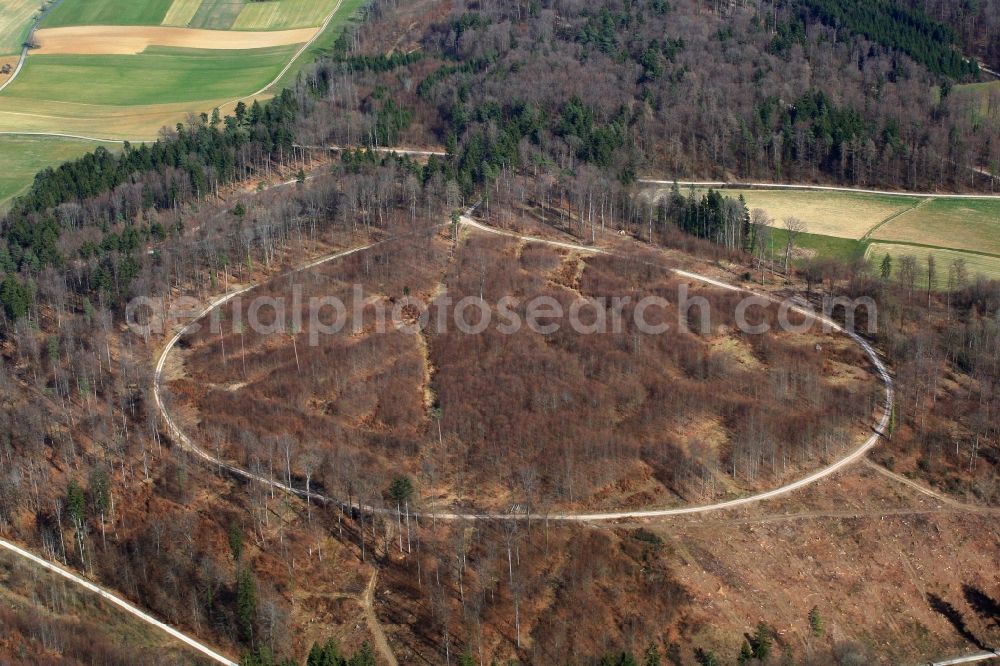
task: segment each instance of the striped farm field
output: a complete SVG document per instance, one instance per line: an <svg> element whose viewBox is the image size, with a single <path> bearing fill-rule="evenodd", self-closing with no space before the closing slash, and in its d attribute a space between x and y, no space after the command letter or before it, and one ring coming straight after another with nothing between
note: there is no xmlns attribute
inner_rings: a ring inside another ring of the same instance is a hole
<svg viewBox="0 0 1000 666"><path fill-rule="evenodd" d="M188 27L193 19L203 0L174 0L162 21L162 25L180 27Z"/></svg>
<svg viewBox="0 0 1000 666"><path fill-rule="evenodd" d="M988 279L1000 279L1000 256L990 256L968 252L891 243L874 242L869 245L866 257L877 267L887 253L892 257L893 273L896 277L901 257L912 256L917 260L917 284L925 289L927 284L927 257L933 254L936 266L934 289L946 289L948 285L948 275L950 266L959 258L964 260L968 277L973 280L980 275Z"/></svg>
<svg viewBox="0 0 1000 666"><path fill-rule="evenodd" d="M231 28L235 30L281 30L320 25L331 10L336 1L329 0L274 0L266 2L247 2Z"/></svg>
<svg viewBox="0 0 1000 666"><path fill-rule="evenodd" d="M1000 199L960 199L936 198L922 201L919 205L886 223L872 234L872 238L877 240L902 242L964 250L978 251L1000 255Z"/></svg>
<svg viewBox="0 0 1000 666"><path fill-rule="evenodd" d="M34 18L43 3L38 0L0 0L0 55L20 53L21 49Z"/></svg>
<svg viewBox="0 0 1000 666"><path fill-rule="evenodd" d="M64 0L42 21L42 27L54 27L84 25L160 25L174 0Z"/></svg>
<svg viewBox="0 0 1000 666"><path fill-rule="evenodd" d="M229 30L243 9L244 3L239 0L203 0L191 20L189 27L217 30Z"/></svg>

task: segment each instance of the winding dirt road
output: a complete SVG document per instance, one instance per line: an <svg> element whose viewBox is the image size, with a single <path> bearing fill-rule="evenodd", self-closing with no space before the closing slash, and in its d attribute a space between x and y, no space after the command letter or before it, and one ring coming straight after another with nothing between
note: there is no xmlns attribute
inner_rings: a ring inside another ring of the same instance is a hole
<svg viewBox="0 0 1000 666"><path fill-rule="evenodd" d="M490 519L501 520L542 519L579 522L589 522L661 517L709 512L733 508L777 497L810 485L856 462L875 446L887 428L891 417L894 397L893 382L883 362L870 344L852 331L848 331L827 317L793 306L793 311L816 320L850 337L867 355L884 385L885 396L881 416L872 433L862 444L837 461L798 480L768 491L722 502L682 507L604 512L543 514L531 513L511 513L417 512L418 517L458 520ZM216 468L224 469L236 477L265 484L311 500L374 514L392 515L392 510L359 503L350 507L342 500L299 488L252 473L248 470L219 459L193 441L179 426L165 407L162 388L163 370L168 356L179 340L214 309L257 287L258 282L217 298L186 325L180 328L163 349L156 364L153 381L154 400L170 434L178 445ZM522 235L493 228L471 219L472 208L459 218L462 225L475 230L592 254L613 254L607 250L577 244ZM744 293L775 302L775 297L734 286L704 275L676 269L668 269L681 277L731 291ZM328 255L292 270L297 272L374 247L375 243Z"/></svg>

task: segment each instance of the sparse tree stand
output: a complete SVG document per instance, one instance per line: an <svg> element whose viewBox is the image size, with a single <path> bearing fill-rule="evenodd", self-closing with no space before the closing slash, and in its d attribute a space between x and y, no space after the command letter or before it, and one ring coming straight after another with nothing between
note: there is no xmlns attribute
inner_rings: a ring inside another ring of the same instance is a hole
<svg viewBox="0 0 1000 666"><path fill-rule="evenodd" d="M301 370L299 358L297 351L297 347L296 338L299 331L298 326L293 322L289 327L288 334L293 344L293 348L296 364L297 373L301 375Z"/></svg>
<svg viewBox="0 0 1000 666"><path fill-rule="evenodd" d="M806 231L806 223L800 219L790 216L784 219L783 225L786 232L786 241L784 267L787 281L789 274L791 254L798 236Z"/></svg>
<svg viewBox="0 0 1000 666"><path fill-rule="evenodd" d="M458 211L453 211L451 214L451 219L452 233L453 241L457 242L459 225L461 217L461 213Z"/></svg>
<svg viewBox="0 0 1000 666"><path fill-rule="evenodd" d="M926 258L927 272L927 286L926 291L927 309L931 309L931 298L937 273L936 268L936 260L933 254L929 253Z"/></svg>
<svg viewBox="0 0 1000 666"><path fill-rule="evenodd" d="M391 500L395 502L397 510L397 527L399 535L399 547L401 554L403 551L403 538L402 515L403 507L406 507L407 519L407 542L409 551L409 526L408 503L414 494L413 485L408 476L402 475L397 475L391 481L388 493Z"/></svg>

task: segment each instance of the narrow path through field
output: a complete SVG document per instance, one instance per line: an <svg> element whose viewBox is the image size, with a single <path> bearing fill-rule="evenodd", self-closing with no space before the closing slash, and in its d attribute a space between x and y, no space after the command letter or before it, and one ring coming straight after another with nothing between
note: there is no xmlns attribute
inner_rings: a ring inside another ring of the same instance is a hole
<svg viewBox="0 0 1000 666"><path fill-rule="evenodd" d="M156 619L120 597L115 593L97 585L86 579L65 569L57 564L48 561L8 541L0 539L0 548L7 550L88 590L148 624L155 627L203 654L210 659L218 663L228 666L239 666L236 662L215 651L193 638Z"/></svg>
<svg viewBox="0 0 1000 666"><path fill-rule="evenodd" d="M872 243L876 243L888 245L895 245L953 252L993 258L1000 258L1000 254L978 250L962 248L958 248L936 245L925 244L909 241L882 239L869 239Z"/></svg>
<svg viewBox="0 0 1000 666"><path fill-rule="evenodd" d="M870 229L860 238L860 242L866 242L870 240L872 235L877 231L895 219L920 207L925 205L933 200L933 198L926 198L902 210L895 212L882 220Z"/></svg>
<svg viewBox="0 0 1000 666"><path fill-rule="evenodd" d="M53 137L75 139L104 143L125 143L127 140L100 138L80 135L60 133L34 132L26 132L0 131L0 136L26 136ZM137 143L142 141L140 139Z"/></svg>

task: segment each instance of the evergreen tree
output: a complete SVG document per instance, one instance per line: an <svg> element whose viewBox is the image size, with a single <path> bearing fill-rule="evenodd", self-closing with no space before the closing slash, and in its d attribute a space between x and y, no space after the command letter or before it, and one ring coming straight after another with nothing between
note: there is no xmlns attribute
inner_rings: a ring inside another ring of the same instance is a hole
<svg viewBox="0 0 1000 666"><path fill-rule="evenodd" d="M892 260L891 256L887 252L884 257L881 263L880 272L882 279L887 281L891 277L892 264Z"/></svg>
<svg viewBox="0 0 1000 666"><path fill-rule="evenodd" d="M238 563L240 562L244 547L244 536L239 526L234 522L230 524L227 533L227 538L233 560Z"/></svg>
<svg viewBox="0 0 1000 666"><path fill-rule="evenodd" d="M767 625L762 620L757 626L753 641L753 649L752 653L754 658L764 661L770 656L772 647L773 640L771 632Z"/></svg>
<svg viewBox="0 0 1000 666"><path fill-rule="evenodd" d="M706 651L700 647L695 650L695 659L700 666L720 666L720 662L717 656L711 651Z"/></svg>
<svg viewBox="0 0 1000 666"><path fill-rule="evenodd" d="M411 481L407 475L397 475L392 480L389 489L389 496L397 505L401 505L409 501L412 497L414 493L414 489Z"/></svg>
<svg viewBox="0 0 1000 666"><path fill-rule="evenodd" d="M86 513L86 498L83 490L74 479L69 485L67 492L66 505L68 514L77 529L82 529Z"/></svg>
<svg viewBox="0 0 1000 666"><path fill-rule="evenodd" d="M809 624L814 636L821 637L824 630L822 619L817 606L815 606L809 611L808 618Z"/></svg>
<svg viewBox="0 0 1000 666"><path fill-rule="evenodd" d="M738 658L738 664L743 665L747 664L754 659L753 651L749 643L744 639Z"/></svg>
<svg viewBox="0 0 1000 666"><path fill-rule="evenodd" d="M256 586L251 573L248 569L241 569L237 576L236 612L238 627L241 637L246 641L251 641L253 637L253 630L257 612L257 601Z"/></svg>
<svg viewBox="0 0 1000 666"><path fill-rule="evenodd" d="M377 663L373 649L369 642L364 641L358 651L352 656L348 662L348 666L377 666Z"/></svg>
<svg viewBox="0 0 1000 666"><path fill-rule="evenodd" d="M330 639L324 644L314 643L307 659L307 666L345 666L347 661L341 654L338 643L334 639Z"/></svg>
<svg viewBox="0 0 1000 666"><path fill-rule="evenodd" d="M27 315L30 305L30 295L27 288L12 274L7 274L0 289L0 299L3 305L4 313L9 321L15 321Z"/></svg>

